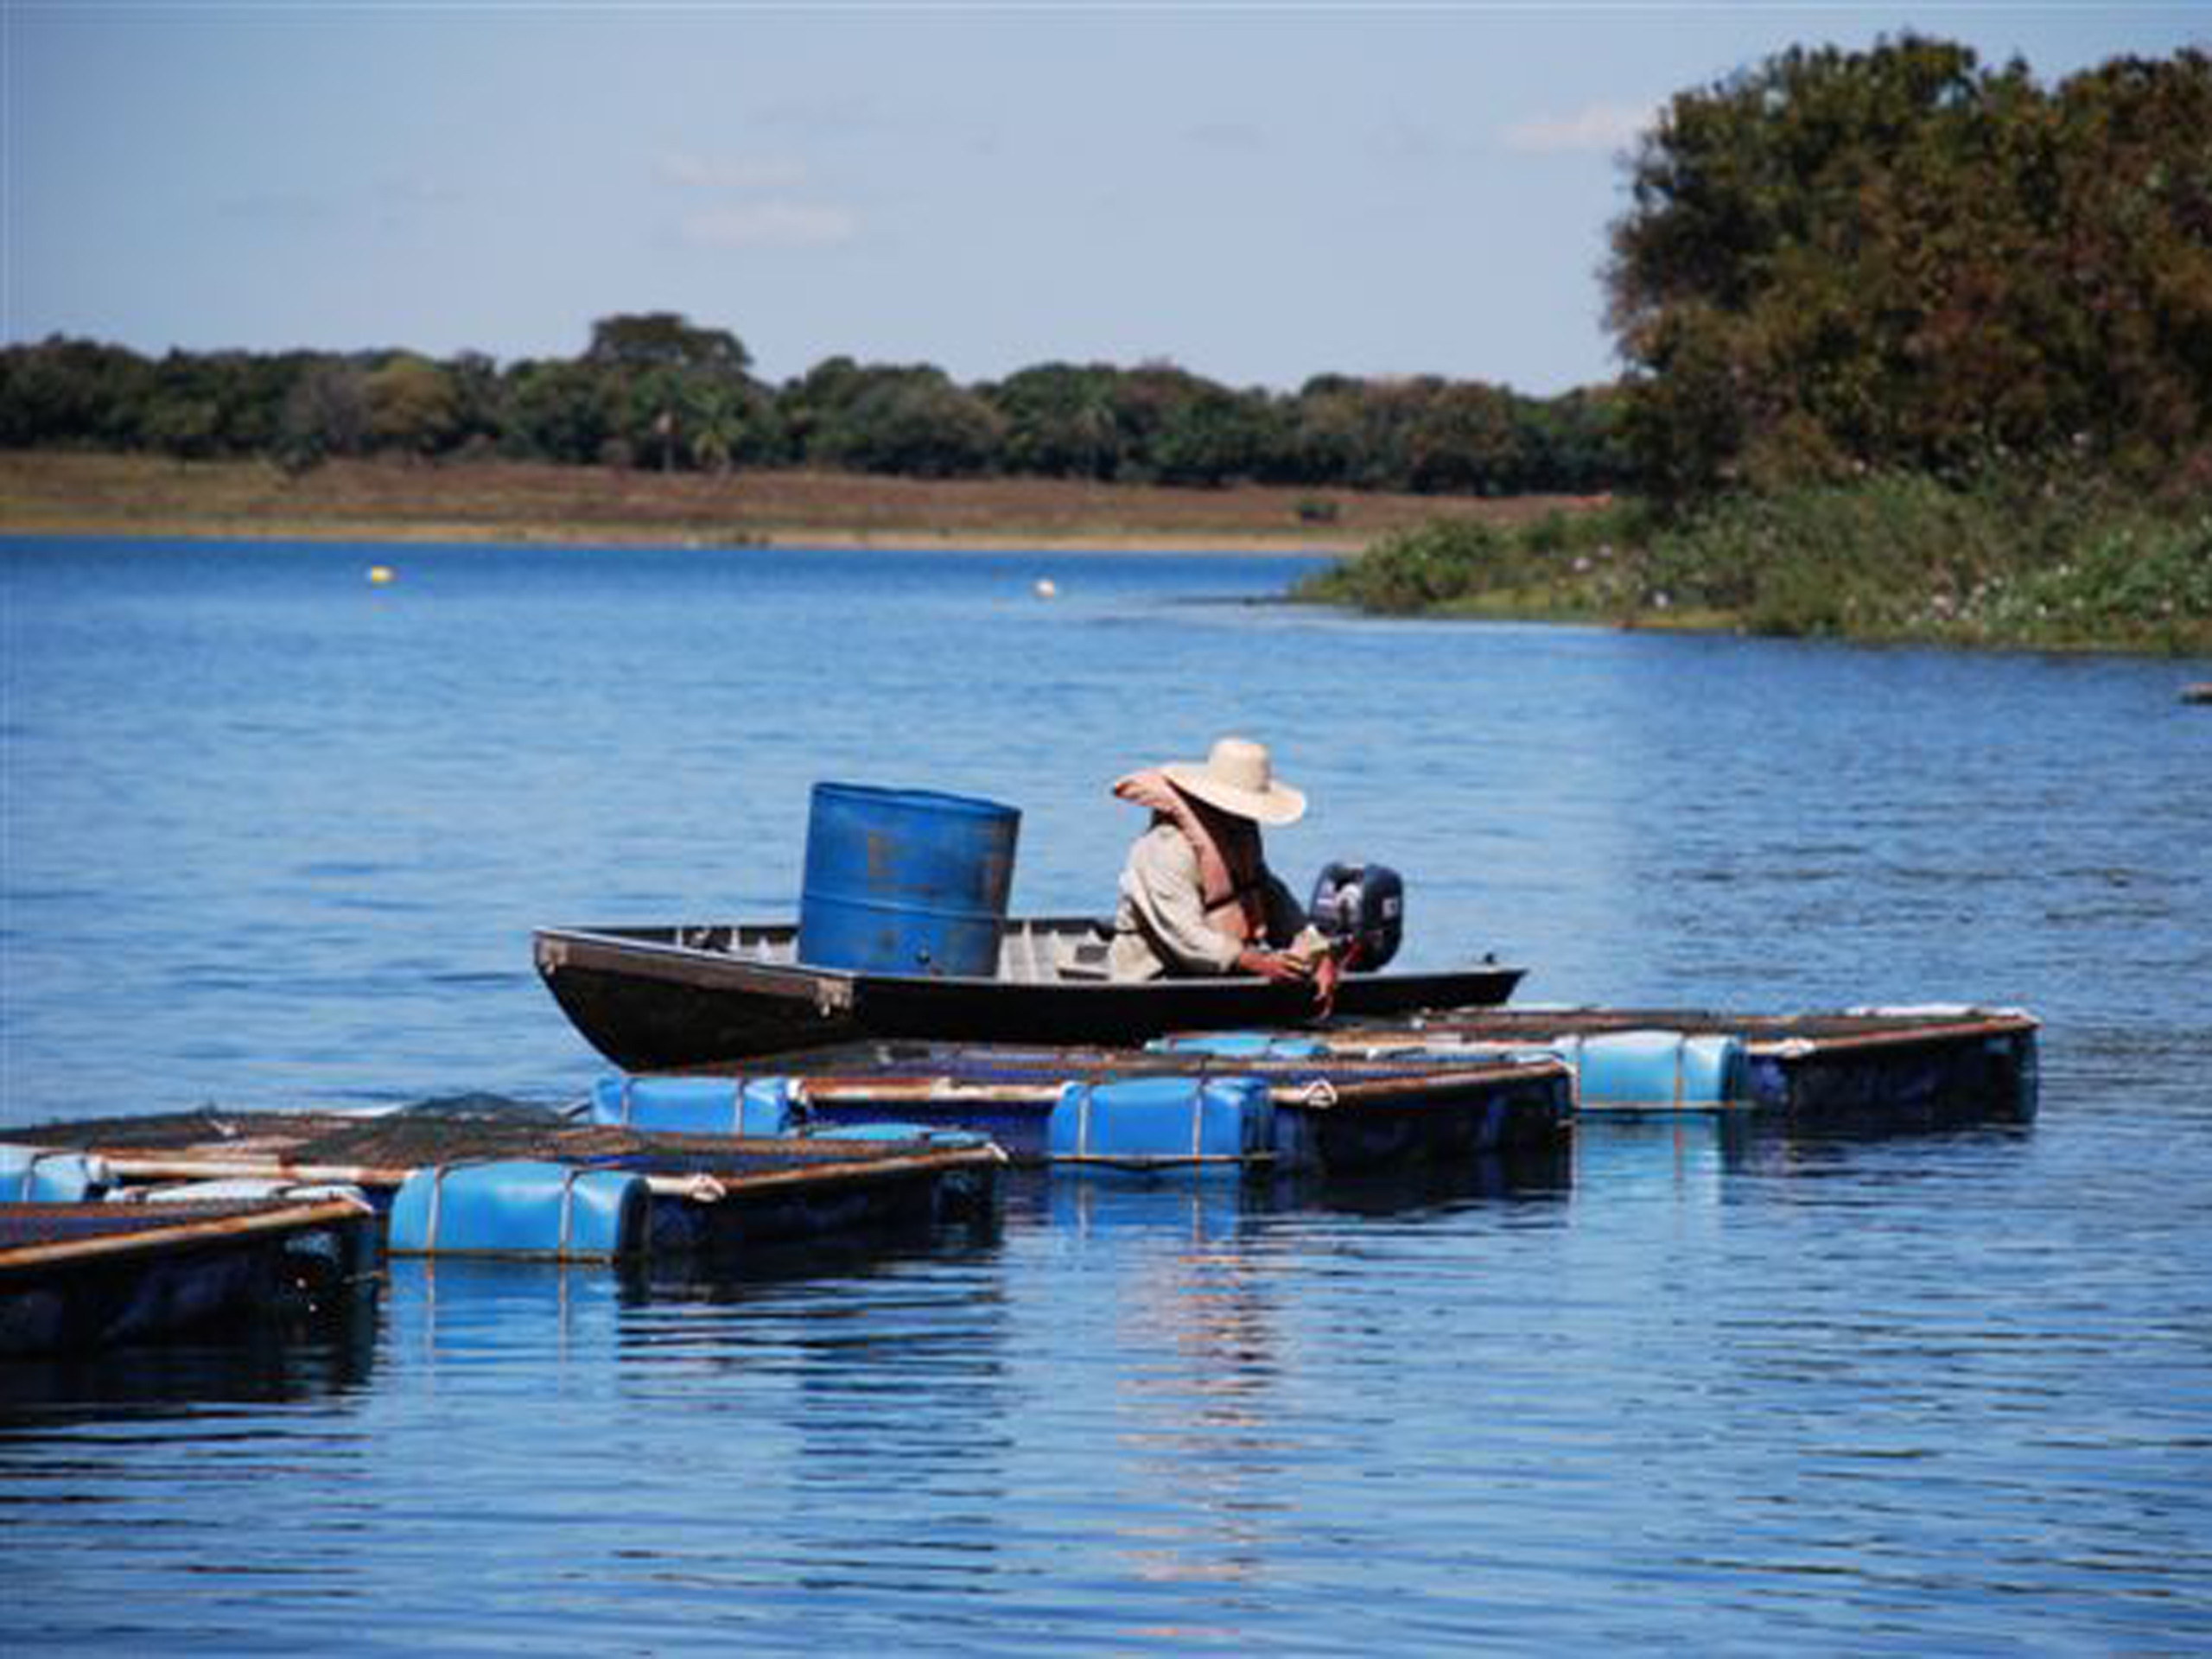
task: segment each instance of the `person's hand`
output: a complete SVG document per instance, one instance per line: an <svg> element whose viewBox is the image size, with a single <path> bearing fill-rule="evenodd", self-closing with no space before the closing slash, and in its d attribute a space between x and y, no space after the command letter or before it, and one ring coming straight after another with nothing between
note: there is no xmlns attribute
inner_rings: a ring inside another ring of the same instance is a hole
<svg viewBox="0 0 2212 1659"><path fill-rule="evenodd" d="M1333 1010L1333 1001L1344 969L1343 960L1332 952L1320 958L1313 974L1316 1007L1319 1014L1325 1019Z"/></svg>
<svg viewBox="0 0 2212 1659"><path fill-rule="evenodd" d="M1281 982L1302 982L1312 976L1309 965L1296 957L1258 948L1246 948L1237 957L1236 965L1239 970Z"/></svg>

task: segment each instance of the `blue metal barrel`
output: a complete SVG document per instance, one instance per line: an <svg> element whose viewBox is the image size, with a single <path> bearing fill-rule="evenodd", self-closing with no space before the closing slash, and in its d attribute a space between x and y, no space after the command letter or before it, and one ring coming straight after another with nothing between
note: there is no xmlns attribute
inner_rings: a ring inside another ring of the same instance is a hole
<svg viewBox="0 0 2212 1659"><path fill-rule="evenodd" d="M1013 871L1020 811L989 800L928 791L821 782L812 791L798 942L798 959L810 965L879 973L988 977L995 975Z"/></svg>

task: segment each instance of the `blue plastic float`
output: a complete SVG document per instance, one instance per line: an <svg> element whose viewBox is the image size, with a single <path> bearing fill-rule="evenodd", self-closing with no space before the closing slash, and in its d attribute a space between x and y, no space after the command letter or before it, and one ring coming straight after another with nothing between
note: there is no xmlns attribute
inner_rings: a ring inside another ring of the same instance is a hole
<svg viewBox="0 0 2212 1659"><path fill-rule="evenodd" d="M832 1125L814 1123L798 1082L786 1077L728 1078L697 1077L661 1077L612 1075L596 1080L591 1098L590 1120L596 1124L624 1127L645 1132L675 1133L922 1145L938 1148L983 1145L988 1137L967 1128L912 1122L875 1121Z"/></svg>
<svg viewBox="0 0 2212 1659"><path fill-rule="evenodd" d="M804 1116L788 1078L642 1077L611 1076L600 1078L594 1086L590 1115L592 1122L649 1132L726 1135L742 1136L782 1136L796 1132Z"/></svg>
<svg viewBox="0 0 2212 1659"><path fill-rule="evenodd" d="M810 1141L922 1146L934 1149L977 1147L989 1144L989 1136L970 1129L911 1122L887 1121L842 1124L806 1130L804 1138Z"/></svg>
<svg viewBox="0 0 2212 1659"><path fill-rule="evenodd" d="M1747 1098L1748 1071L1745 1045L1738 1036L1660 1030L1633 1030L1562 1037L1541 1046L1575 1068L1580 1105L1620 1110L1672 1110L1722 1106Z"/></svg>
<svg viewBox="0 0 2212 1659"><path fill-rule="evenodd" d="M1395 1058L1438 1060L1478 1058L1505 1063L1548 1058L1561 1061L1574 1071L1577 1109L1622 1114L1704 1110L1752 1103L1751 1071L1744 1039L1734 1034L1694 1033L1654 1028L1569 1033L1547 1038L1454 1043L1397 1051Z"/></svg>
<svg viewBox="0 0 2212 1659"><path fill-rule="evenodd" d="M1325 1058L1331 1052L1327 1045L1318 1039L1286 1033L1265 1031L1227 1031L1172 1035L1154 1039L1145 1046L1148 1052L1254 1060L1308 1059Z"/></svg>
<svg viewBox="0 0 2212 1659"><path fill-rule="evenodd" d="M619 1171L582 1169L558 1163L520 1160L426 1167L411 1172L393 1198L386 1249L401 1255L481 1255L557 1260L609 1260L630 1255L645 1248L649 1237L650 1186L640 1175Z"/></svg>
<svg viewBox="0 0 2212 1659"><path fill-rule="evenodd" d="M0 1203L76 1203L102 1198L115 1183L105 1160L85 1153L10 1143L0 1145Z"/></svg>
<svg viewBox="0 0 2212 1659"><path fill-rule="evenodd" d="M1614 1111L1700 1109L1745 1101L1751 1092L1746 1046L1738 1035L1686 1033L1656 1028L1567 1034L1545 1039L1465 1045L1402 1051L1399 1058L1441 1060L1474 1057L1508 1061L1548 1057L1560 1059L1575 1071L1580 1104ZM1307 1036L1264 1031L1236 1031L1167 1037L1147 1045L1154 1052L1262 1060L1323 1058L1332 1052L1325 1042Z"/></svg>
<svg viewBox="0 0 2212 1659"><path fill-rule="evenodd" d="M1242 1077L1210 1079L1160 1077L1066 1084L1052 1109L1047 1129L1047 1155L1056 1161L1139 1167L1211 1165L1243 1166L1272 1156L1275 1149L1274 1109L1270 1088L1263 1078Z"/></svg>

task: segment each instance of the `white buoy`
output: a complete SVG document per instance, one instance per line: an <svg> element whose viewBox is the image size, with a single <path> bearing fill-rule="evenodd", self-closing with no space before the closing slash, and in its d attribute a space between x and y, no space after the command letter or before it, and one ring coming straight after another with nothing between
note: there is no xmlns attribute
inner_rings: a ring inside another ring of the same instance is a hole
<svg viewBox="0 0 2212 1659"><path fill-rule="evenodd" d="M1055 597L1058 592L1057 585L1050 577L1038 579L1034 584L1034 590L1036 596L1041 599L1050 599Z"/></svg>

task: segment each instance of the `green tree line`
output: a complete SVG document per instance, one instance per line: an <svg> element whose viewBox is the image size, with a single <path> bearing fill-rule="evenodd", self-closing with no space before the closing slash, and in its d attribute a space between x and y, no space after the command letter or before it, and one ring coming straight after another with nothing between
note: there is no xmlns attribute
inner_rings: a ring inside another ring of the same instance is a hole
<svg viewBox="0 0 2212 1659"><path fill-rule="evenodd" d="M294 468L341 456L486 457L684 471L804 466L934 478L1018 475L1211 486L1241 481L1447 493L1589 493L1616 488L1627 476L1618 431L1618 397L1606 387L1539 399L1490 385L1429 377L1383 380L1319 376L1293 394L1230 388L1173 365L1038 365L994 382L963 386L936 366L872 365L836 356L779 386L753 377L750 354L736 335L669 312L602 318L580 357L499 363L474 353L438 361L411 352L140 354L120 346L61 337L0 350L0 446L90 448L204 458L264 456Z"/></svg>

